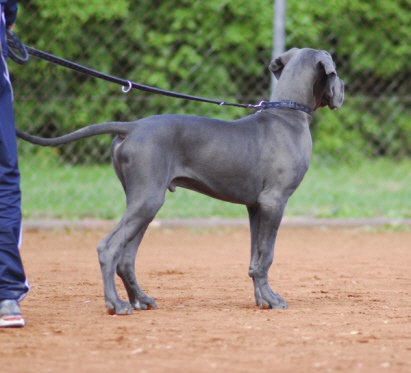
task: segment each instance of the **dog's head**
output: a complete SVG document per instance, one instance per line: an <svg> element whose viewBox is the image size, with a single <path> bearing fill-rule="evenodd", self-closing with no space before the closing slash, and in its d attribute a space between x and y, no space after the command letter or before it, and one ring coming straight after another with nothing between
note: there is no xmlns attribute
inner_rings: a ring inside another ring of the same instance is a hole
<svg viewBox="0 0 411 373"><path fill-rule="evenodd" d="M334 63L331 56L328 52L321 50L317 50L306 48L302 49L294 48L279 56L271 62L269 68L274 74L279 81L286 67L293 69L292 74L302 74L298 77L302 80L311 79L312 87L312 93L315 98L315 106L313 110L327 106L333 110L340 108L344 100L344 82L338 77Z"/></svg>

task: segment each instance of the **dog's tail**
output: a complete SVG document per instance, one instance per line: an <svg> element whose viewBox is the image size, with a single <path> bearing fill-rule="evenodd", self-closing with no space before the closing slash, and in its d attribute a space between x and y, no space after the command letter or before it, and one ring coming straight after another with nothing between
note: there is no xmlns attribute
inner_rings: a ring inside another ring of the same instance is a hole
<svg viewBox="0 0 411 373"><path fill-rule="evenodd" d="M113 134L121 136L127 136L135 125L135 122L106 122L104 123L96 124L88 126L63 136L54 138L45 138L33 136L27 133L17 129L16 130L17 137L33 144L44 146L56 146L69 143L75 141L85 138L103 134Z"/></svg>

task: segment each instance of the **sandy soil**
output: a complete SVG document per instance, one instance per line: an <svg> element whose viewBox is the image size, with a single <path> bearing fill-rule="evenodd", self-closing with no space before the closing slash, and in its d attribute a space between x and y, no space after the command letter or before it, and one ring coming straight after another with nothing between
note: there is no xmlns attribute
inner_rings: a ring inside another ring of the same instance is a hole
<svg viewBox="0 0 411 373"><path fill-rule="evenodd" d="M371 232L361 229L282 228L278 239L275 261L270 272L271 286L289 302L289 310L261 310L254 305L251 279L247 275L249 255L249 234L245 228L182 229L151 228L146 236L137 259L137 273L143 288L149 295L156 297L159 309L155 311L136 311L130 316L110 316L105 312L102 284L95 246L108 232L96 231L56 232L25 232L22 253L27 273L32 283L31 293L21 305L27 324L24 329L0 329L0 371L10 373L19 372L148 372L361 372L411 372L411 232ZM125 293L119 283L123 298Z"/></svg>

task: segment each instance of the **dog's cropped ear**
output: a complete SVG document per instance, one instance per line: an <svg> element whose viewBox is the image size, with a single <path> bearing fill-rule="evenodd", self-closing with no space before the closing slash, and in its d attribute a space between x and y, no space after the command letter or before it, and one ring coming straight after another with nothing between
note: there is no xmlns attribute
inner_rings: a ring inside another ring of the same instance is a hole
<svg viewBox="0 0 411 373"><path fill-rule="evenodd" d="M329 53L325 51L319 51L316 57L317 57L317 63L322 65L323 68L327 77L325 89L325 93L330 97L332 97L333 93L332 88L336 79L337 75L334 63Z"/></svg>
<svg viewBox="0 0 411 373"><path fill-rule="evenodd" d="M278 57L271 61L269 68L273 73L277 79L279 79L282 71L287 62L293 57L298 50L298 48L293 48L288 51L282 54Z"/></svg>
<svg viewBox="0 0 411 373"><path fill-rule="evenodd" d="M342 80L337 76L336 68L331 56L328 52L324 51L320 51L317 55L317 63L321 65L326 75L326 79L323 96L321 99L321 103L318 107L323 107L327 105L332 109L337 109L341 107L344 100L344 84Z"/></svg>

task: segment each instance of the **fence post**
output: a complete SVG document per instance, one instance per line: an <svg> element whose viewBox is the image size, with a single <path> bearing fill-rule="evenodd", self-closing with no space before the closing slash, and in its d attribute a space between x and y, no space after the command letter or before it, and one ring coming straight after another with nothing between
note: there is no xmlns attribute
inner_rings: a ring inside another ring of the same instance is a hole
<svg viewBox="0 0 411 373"><path fill-rule="evenodd" d="M274 15L273 36L273 40L272 59L277 57L284 52L285 48L285 22L286 4L286 0L274 0ZM277 80L272 73L271 80L271 101L273 98L273 96L277 82Z"/></svg>

